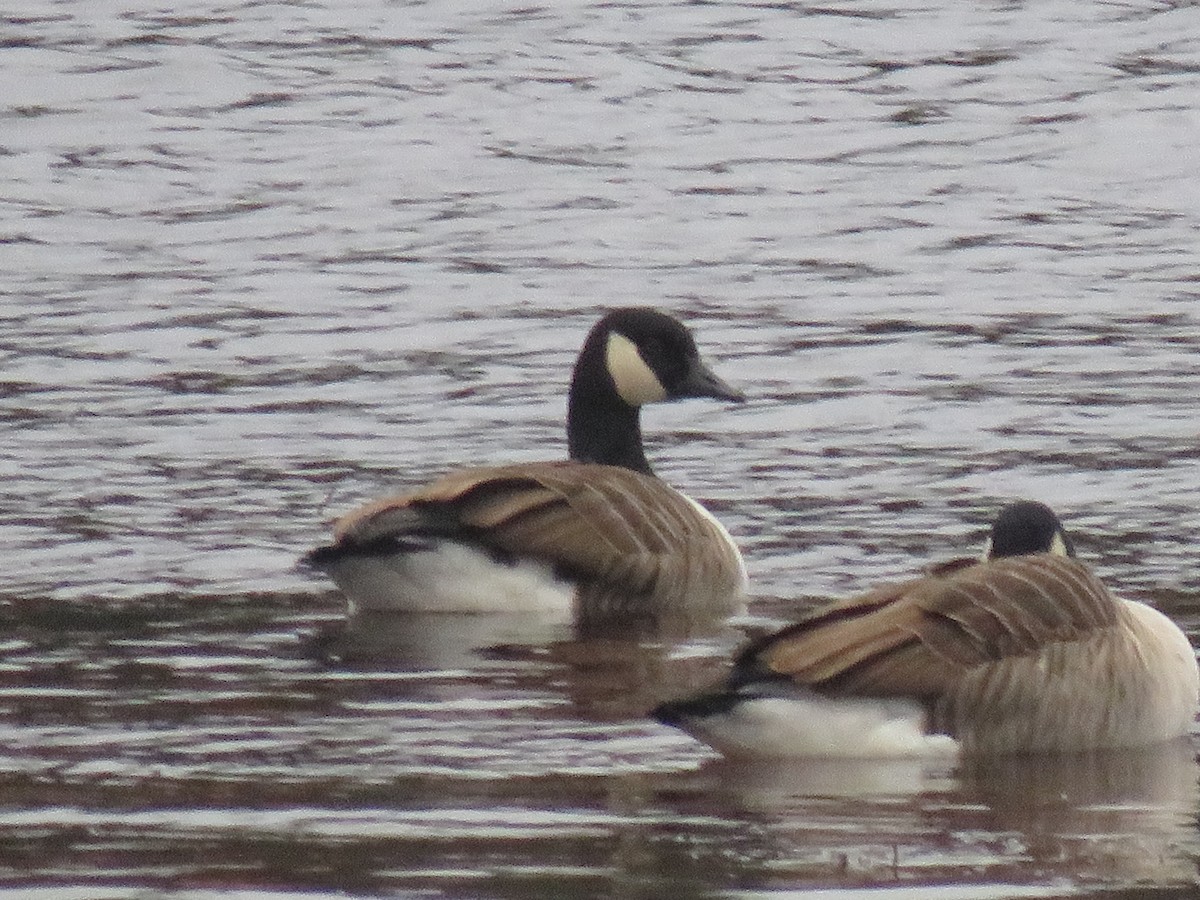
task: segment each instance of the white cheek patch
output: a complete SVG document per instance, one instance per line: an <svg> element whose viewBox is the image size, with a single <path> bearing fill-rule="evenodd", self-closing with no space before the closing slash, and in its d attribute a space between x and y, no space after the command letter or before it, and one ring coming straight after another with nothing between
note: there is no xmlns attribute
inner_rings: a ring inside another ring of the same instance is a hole
<svg viewBox="0 0 1200 900"><path fill-rule="evenodd" d="M614 332L609 334L606 346L606 365L620 397L629 405L636 407L649 403L660 402L666 399L667 393L660 381L641 356L635 344L623 335Z"/></svg>
<svg viewBox="0 0 1200 900"><path fill-rule="evenodd" d="M1061 531L1055 532L1055 534L1050 546L1046 552L1050 554L1066 557L1070 556L1064 537ZM990 536L986 541L980 559L985 562L990 559L992 555L993 543Z"/></svg>

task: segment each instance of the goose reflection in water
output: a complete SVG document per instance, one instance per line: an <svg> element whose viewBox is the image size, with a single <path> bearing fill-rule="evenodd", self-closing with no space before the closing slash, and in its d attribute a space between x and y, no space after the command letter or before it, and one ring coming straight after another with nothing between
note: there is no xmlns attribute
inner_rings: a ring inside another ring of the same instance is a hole
<svg viewBox="0 0 1200 900"><path fill-rule="evenodd" d="M807 872L822 867L823 878L844 877L847 882L893 881L902 872L936 879L939 867L959 873L968 859L981 881L1023 883L1061 879L1102 883L1192 884L1200 852L1196 818L1200 803L1200 769L1190 737L1141 749L1055 756L1022 756L970 761L915 759L863 760L812 759L796 760L712 759L679 779L669 788L673 796L684 796L688 814L744 819L760 837L753 853L771 859L780 871ZM845 871L828 871L833 857Z"/></svg>

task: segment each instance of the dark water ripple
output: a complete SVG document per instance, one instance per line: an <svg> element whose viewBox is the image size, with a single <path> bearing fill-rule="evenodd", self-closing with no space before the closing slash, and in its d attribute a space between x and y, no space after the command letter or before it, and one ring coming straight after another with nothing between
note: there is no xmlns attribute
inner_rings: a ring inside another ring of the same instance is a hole
<svg viewBox="0 0 1200 900"><path fill-rule="evenodd" d="M8 566L0 609L0 897L256 896L782 896L809 889L931 897L1051 896L1141 888L1187 897L1196 880L1196 765L1189 751L979 772L911 766L731 767L643 718L651 703L714 679L744 632L793 617L798 606L976 548L996 507L1013 496L1044 498L1066 516L1082 553L1116 589L1155 601L1200 635L1195 399L1200 393L1194 96L1200 11L1191 3L895 3L643 2L454 9L445 3L232 5L134 10L108 2L35 6L0 16L6 87L0 100L0 525ZM533 621L407 622L317 639L341 618L340 598L294 562L346 507L460 464L561 454L565 380L580 338L602 308L631 302L666 306L690 320L718 369L752 397L738 409L696 402L647 412L652 457L663 476L710 504L743 545L756 593L751 616L736 628L679 645L576 639Z"/></svg>

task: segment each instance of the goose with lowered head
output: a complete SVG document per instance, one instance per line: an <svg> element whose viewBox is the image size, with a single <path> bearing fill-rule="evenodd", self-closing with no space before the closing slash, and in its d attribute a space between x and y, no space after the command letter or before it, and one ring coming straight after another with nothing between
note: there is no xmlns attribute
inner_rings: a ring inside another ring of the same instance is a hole
<svg viewBox="0 0 1200 900"><path fill-rule="evenodd" d="M664 704L653 712L660 721L681 728L727 755L878 757L954 752L976 756L1023 753L1064 753L1143 746L1187 735L1196 717L1199 679L1195 651L1177 624L1147 604L1115 597L1073 554L1071 543L1054 513L1042 504L1024 502L1005 508L993 526L985 558L974 564L949 566L923 578L890 585L820 608L803 620L753 644L740 655L725 686L715 693Z"/></svg>

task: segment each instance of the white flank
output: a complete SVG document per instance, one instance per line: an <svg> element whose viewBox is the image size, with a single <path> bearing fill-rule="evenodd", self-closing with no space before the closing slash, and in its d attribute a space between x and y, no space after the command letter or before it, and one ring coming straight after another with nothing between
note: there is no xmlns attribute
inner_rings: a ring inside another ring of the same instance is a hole
<svg viewBox="0 0 1200 900"><path fill-rule="evenodd" d="M498 562L485 552L445 539L429 550L370 556L349 556L331 567L330 574L351 604L351 610L456 613L534 612L566 620L574 613L575 585L554 575L550 567L537 561L518 559L510 563Z"/></svg>
<svg viewBox="0 0 1200 900"><path fill-rule="evenodd" d="M606 365L619 395L625 403L635 407L665 400L668 394L657 377L641 356L636 344L619 333L609 333L606 346Z"/></svg>

